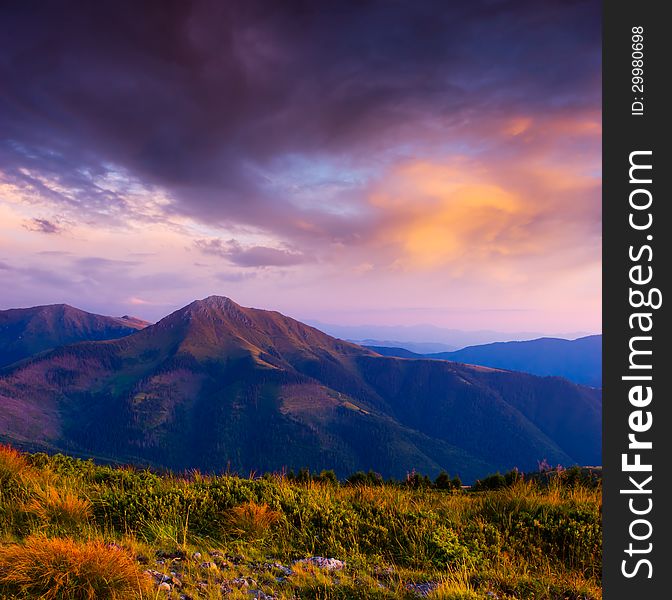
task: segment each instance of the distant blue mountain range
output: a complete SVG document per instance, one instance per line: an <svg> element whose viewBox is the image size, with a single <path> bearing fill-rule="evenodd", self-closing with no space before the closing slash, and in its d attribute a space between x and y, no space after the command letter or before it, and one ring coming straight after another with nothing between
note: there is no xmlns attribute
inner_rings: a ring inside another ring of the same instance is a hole
<svg viewBox="0 0 672 600"><path fill-rule="evenodd" d="M380 346L366 346L381 354L405 358L429 358L447 360L515 371L520 371L542 376L561 376L574 382L595 387L602 387L602 335L592 335L573 340L554 338L542 338L526 341L499 342L481 345L471 346L456 351L425 354L414 353L404 348L395 348Z"/></svg>
<svg viewBox="0 0 672 600"><path fill-rule="evenodd" d="M403 348L419 354L449 352L470 346L481 345L499 342L533 340L544 337L572 340L589 335L592 332L580 331L570 332L566 331L560 332L473 330L454 329L425 324L401 326L375 325L343 325L329 324L314 320L306 319L306 323L332 336L366 346L396 347Z"/></svg>

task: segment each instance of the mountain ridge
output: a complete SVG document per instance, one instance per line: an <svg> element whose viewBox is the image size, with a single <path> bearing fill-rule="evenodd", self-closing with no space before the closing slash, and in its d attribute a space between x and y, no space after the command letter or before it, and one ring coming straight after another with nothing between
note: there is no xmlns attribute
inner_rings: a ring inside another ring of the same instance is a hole
<svg viewBox="0 0 672 600"><path fill-rule="evenodd" d="M0 368L56 347L83 341L114 339L128 335L146 326L146 322L133 317L112 317L90 313L66 304L53 304L22 308L0 310Z"/></svg>
<svg viewBox="0 0 672 600"><path fill-rule="evenodd" d="M601 394L558 378L540 379L529 375L435 360L404 360L382 356L370 350L331 336L277 312L242 307L226 297L209 297L183 307L154 324L119 339L84 342L51 350L7 368L0 379L0 402L6 409L0 417L0 431L7 440L179 469L192 468L214 471L229 467L242 471L308 467L314 469L333 468L342 475L369 467L386 475L402 476L412 469L435 474L444 469L470 480L494 470L535 467L538 460L567 464L599 462Z"/></svg>
<svg viewBox="0 0 672 600"><path fill-rule="evenodd" d="M506 332L491 330L464 330L427 324L405 325L339 325L306 318L307 323L333 336L354 341L363 345L390 346L386 343L381 345L381 341L395 341L398 346L421 354L454 351L470 346L511 341L523 341L545 337L554 337L570 340L591 335L586 332L551 332L517 331ZM424 346L428 344L438 344L451 346L451 348L418 350L411 346Z"/></svg>
<svg viewBox="0 0 672 600"><path fill-rule="evenodd" d="M503 342L472 346L452 352L421 354L413 353L403 348L396 348L373 346L366 346L384 355L406 358L421 358L447 360L469 364L476 364L514 371L519 371L542 376L561 376L577 383L594 387L601 387L601 357L602 335L593 335L571 340L559 338L544 337L531 340Z"/></svg>

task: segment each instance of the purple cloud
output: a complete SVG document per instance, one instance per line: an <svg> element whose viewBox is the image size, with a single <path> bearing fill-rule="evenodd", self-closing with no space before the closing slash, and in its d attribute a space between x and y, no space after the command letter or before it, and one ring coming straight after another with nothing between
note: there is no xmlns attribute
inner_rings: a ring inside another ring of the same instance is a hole
<svg viewBox="0 0 672 600"><path fill-rule="evenodd" d="M226 259L233 264L242 267L278 267L298 265L311 261L303 253L287 249L281 249L257 245L248 247L244 247L235 240L223 241L219 239L211 240L198 240L194 243L195 247L205 254L215 255Z"/></svg>
<svg viewBox="0 0 672 600"><path fill-rule="evenodd" d="M519 305L520 290L577 330L576 314L597 315L600 207L599 203L601 4L595 0L476 0L469 2L390 0L288 0L167 0L152 2L67 0L60 3L25 0L1 5L0 184L3 233L26 226L45 235L10 235L13 271L3 271L7 303L84 300L125 310L124 299L142 298L148 318L159 318L159 308L232 288L243 302L266 298L278 308L331 311L414 306L430 297L437 306L468 305L477 310L479 298L497 298L503 308ZM571 316L561 312L576 297Z"/></svg>
<svg viewBox="0 0 672 600"><path fill-rule="evenodd" d="M433 131L448 140L453 129L488 114L516 111L578 110L599 103L599 50L600 4L595 1L517 1L454 3L439 0L426 2L334 2L278 4L266 1L170 1L159 3L70 2L70 8L30 1L16 5L0 18L5 60L0 61L0 76L6 84L0 102L0 158L7 178L87 214L110 220L136 217L123 192L124 177L167 190L172 202L168 211L211 223L253 225L289 239L350 241L367 232L367 219L339 214L317 192L299 207L286 190L281 195L271 183L289 156L300 156L330 164L347 155L346 162L375 167L398 151L407 152ZM100 183L105 177L114 179L120 190Z"/></svg>
<svg viewBox="0 0 672 600"><path fill-rule="evenodd" d="M41 233L52 234L56 234L61 232L61 227L57 224L52 221L46 219L40 218L34 218L24 225L24 227L29 230Z"/></svg>

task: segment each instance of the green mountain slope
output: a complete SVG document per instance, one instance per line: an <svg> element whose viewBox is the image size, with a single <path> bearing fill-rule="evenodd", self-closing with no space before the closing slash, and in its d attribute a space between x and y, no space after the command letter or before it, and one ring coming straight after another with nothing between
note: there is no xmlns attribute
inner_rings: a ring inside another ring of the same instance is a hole
<svg viewBox="0 0 672 600"><path fill-rule="evenodd" d="M411 468L434 475L443 468L468 480L498 469L533 468L540 459L563 464L600 462L600 393L557 378L543 378L441 361L391 358L334 338L279 313L241 307L227 298L213 297L192 303L150 326L122 339L61 347L11 368L0 379L0 433L8 441L178 469L260 471L307 466L313 469L333 468L341 475L368 468L402 478Z"/></svg>
<svg viewBox="0 0 672 600"><path fill-rule="evenodd" d="M47 350L64 345L84 341L115 339L128 335L148 325L148 323L128 316L117 318L88 313L65 304L57 304L28 308L4 310L0 311L0 368Z"/></svg>

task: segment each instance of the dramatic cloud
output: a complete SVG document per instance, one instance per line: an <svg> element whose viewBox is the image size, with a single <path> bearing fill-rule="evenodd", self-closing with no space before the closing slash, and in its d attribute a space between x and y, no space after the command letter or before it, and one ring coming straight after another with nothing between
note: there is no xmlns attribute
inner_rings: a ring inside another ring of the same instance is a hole
<svg viewBox="0 0 672 600"><path fill-rule="evenodd" d="M298 313L323 302L319 294L363 307L364 298L373 309L395 297L400 307L415 304L414 291L441 303L472 304L471 294L494 294L511 303L506 286L539 284L555 276L594 329L599 329L599 280L586 285L583 271L599 271L600 101L600 3L595 1L482 0L475 2L244 1L70 2L55 4L28 0L3 5L0 16L3 46L0 64L0 210L7 242L0 241L0 257L18 254L24 268L43 268L34 258L41 250L71 252L76 260L40 255L56 262L88 299L113 282L122 298L147 298L150 306L171 305L203 292L215 281L231 286L237 298L266 303L268 285L276 302ZM565 323L552 296L533 298L552 330ZM187 269L178 277L184 290L166 297L161 275L178 266ZM30 283L15 299L51 295L46 288ZM109 258L114 264L86 262L93 256ZM59 248L39 247L47 240L58 240ZM194 270L194 256L204 263Z"/></svg>

